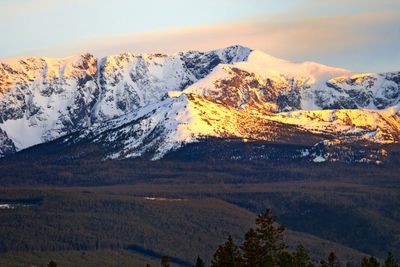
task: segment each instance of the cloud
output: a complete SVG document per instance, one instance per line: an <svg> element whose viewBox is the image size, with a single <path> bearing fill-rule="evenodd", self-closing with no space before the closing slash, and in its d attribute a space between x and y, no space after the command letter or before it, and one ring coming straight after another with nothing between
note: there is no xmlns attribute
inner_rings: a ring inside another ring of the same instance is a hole
<svg viewBox="0 0 400 267"><path fill-rule="evenodd" d="M261 17L219 24L195 27L178 28L155 32L137 33L129 33L117 35L89 36L85 39L79 39L62 31L56 33L60 38L50 38L42 31L37 32L33 28L34 36L27 35L22 38L10 32L11 40L16 43L13 47L20 45L26 47L26 41L31 43L29 50L25 49L24 54L60 57L78 53L84 51L88 51L98 56L128 52L140 53L147 52L160 52L171 53L184 50L208 50L236 44L240 44L263 51L271 55L296 61L312 60L326 64L361 71L379 71L400 70L400 51L398 47L400 40L400 15L399 10L400 4L398 0L298 0L283 4L287 8L280 15ZM44 0L2 0L0 4L1 14L26 10L33 12L48 12L55 9L61 12L67 7L78 5L79 0L64 1ZM44 42L48 37L53 42ZM47 26L47 21L43 21L43 26ZM88 3L93 0L80 0ZM24 16L20 11L18 16ZM57 42L63 42L57 45L53 44ZM45 45L54 45L46 48ZM23 25L24 29L28 26ZM67 42L63 40L72 40Z"/></svg>
<svg viewBox="0 0 400 267"><path fill-rule="evenodd" d="M81 40L75 43L62 45L46 52L55 55L68 52L72 54L82 50L89 51L99 56L127 52L141 53L146 52L161 52L170 53L189 49L206 50L224 47L234 44L241 44L252 48L261 50L272 55L298 61L307 60L315 60L320 62L363 71L370 70L378 70L400 69L400 55L396 44L400 43L400 14L386 12L339 16L317 17L308 19L298 18L289 19L285 16L280 16L222 24L204 27L183 28L160 32L144 33L136 33L113 36L100 37ZM376 57L375 61L370 59Z"/></svg>

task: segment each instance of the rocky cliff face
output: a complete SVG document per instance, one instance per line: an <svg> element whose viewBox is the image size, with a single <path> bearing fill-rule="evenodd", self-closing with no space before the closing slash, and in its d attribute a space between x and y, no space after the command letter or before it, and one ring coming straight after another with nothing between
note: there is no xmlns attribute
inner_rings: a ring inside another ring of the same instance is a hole
<svg viewBox="0 0 400 267"><path fill-rule="evenodd" d="M142 107L159 101L166 95L169 90L182 89L208 74L220 63L231 63L241 60L245 60L250 51L246 48L237 46L206 53L196 52L181 53L170 56L158 54L140 55L124 54L98 59L89 54L82 54L78 56L62 59L36 58L17 59L1 63L0 68L0 128L6 133L13 142L17 150L48 141L104 121L120 116L129 112L136 112Z"/></svg>
<svg viewBox="0 0 400 267"><path fill-rule="evenodd" d="M8 138L7 134L3 131L0 128L0 155L4 155L11 154L16 152L16 149L12 140Z"/></svg>
<svg viewBox="0 0 400 267"><path fill-rule="evenodd" d="M399 143L399 130L400 72L373 74L359 74L310 62L295 64L238 45L224 49L207 52L191 51L172 55L154 54L137 55L126 53L99 59L87 54L62 59L32 58L9 60L0 64L0 155L5 155L73 133L78 133L78 138L107 147L105 158L137 157L146 154L155 159L160 158L170 151L205 137L237 138L285 143L307 143L338 138L344 142L363 140L374 142Z"/></svg>

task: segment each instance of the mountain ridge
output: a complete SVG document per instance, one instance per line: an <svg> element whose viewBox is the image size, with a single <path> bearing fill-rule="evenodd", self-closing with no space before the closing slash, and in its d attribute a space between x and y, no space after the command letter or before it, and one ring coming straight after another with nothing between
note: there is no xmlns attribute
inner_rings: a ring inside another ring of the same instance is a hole
<svg viewBox="0 0 400 267"><path fill-rule="evenodd" d="M176 53L172 55L156 54L135 55L130 53L124 53L99 59L87 53L64 59L20 59L16 66L0 63L0 156L10 154L34 145L47 142L77 132L80 138L86 138L88 142L103 142L107 146L120 148L103 157L113 159L127 157L138 157L152 150L154 160L184 145L205 137L222 137L277 142L298 143L305 132L310 136L317 133L327 133L334 139L340 139L340 143L349 143L361 140L378 143L398 143L400 124L399 114L400 90L400 72L374 74L360 74L311 62L295 63L275 58L252 49L237 45L223 49L206 52L193 51ZM278 130L290 131L290 137ZM47 65L46 60L53 64Z"/></svg>

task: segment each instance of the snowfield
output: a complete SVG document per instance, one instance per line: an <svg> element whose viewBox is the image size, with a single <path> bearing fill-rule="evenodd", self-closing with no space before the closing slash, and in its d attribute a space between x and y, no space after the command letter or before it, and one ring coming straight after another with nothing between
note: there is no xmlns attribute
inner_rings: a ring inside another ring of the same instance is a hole
<svg viewBox="0 0 400 267"><path fill-rule="evenodd" d="M292 63L239 45L207 52L188 51L171 55L157 54L137 54L125 53L98 59L88 53L61 59L39 58L18 58L0 63L0 156L11 154L34 145L47 142L80 131L79 138L109 146L107 158L114 159L138 157L151 152L153 160L161 158L168 152L205 137L231 137L253 140L277 141L282 139L282 135L275 129L289 127L293 131L328 134L345 142L360 140L381 143L400 143L400 72L362 74L347 70L325 66L314 62ZM321 162L326 159L315 157L314 162ZM287 142L297 143L295 137Z"/></svg>

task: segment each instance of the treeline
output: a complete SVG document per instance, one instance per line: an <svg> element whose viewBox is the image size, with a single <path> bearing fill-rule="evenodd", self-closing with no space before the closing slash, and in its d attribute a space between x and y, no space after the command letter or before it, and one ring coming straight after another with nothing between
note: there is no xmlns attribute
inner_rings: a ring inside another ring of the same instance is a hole
<svg viewBox="0 0 400 267"><path fill-rule="evenodd" d="M289 251L288 246L285 241L285 226L278 224L270 209L268 209L263 213L258 215L256 219L255 228L250 228L245 234L243 243L239 246L235 244L233 239L230 235L225 243L220 245L215 252L211 263L211 267L343 267L358 266L347 263L341 263L333 251L331 252L326 259L322 259L318 262L312 261L308 250L302 245L298 245L294 251ZM363 258L359 265L362 267L400 267L399 262L390 251L385 261L381 264L378 259L372 256ZM169 257L164 255L161 259L161 267L170 267ZM198 256L193 267L206 267L205 262ZM48 267L58 267L57 263L53 261L48 263ZM145 267L151 267L148 263Z"/></svg>
<svg viewBox="0 0 400 267"><path fill-rule="evenodd" d="M399 262L390 251L385 261L381 264L379 260L372 256L363 258L359 265L353 265L350 263L341 263L333 251L328 255L326 259L322 259L318 262L312 261L308 250L302 245L298 245L294 251L289 251L288 246L285 241L285 226L278 224L270 209L268 209L263 213L258 215L255 224L255 228L250 228L245 234L243 243L238 246L230 235L223 245L222 243L217 249L214 254L210 267L343 267L359 266L364 267L400 267ZM169 256L162 256L160 266L163 267L170 267ZM198 256L193 267L206 267L205 262ZM56 262L50 261L47 267L58 267ZM145 267L152 267L148 263Z"/></svg>
<svg viewBox="0 0 400 267"><path fill-rule="evenodd" d="M339 176L345 179L360 180L361 176L363 182L373 181L377 177L385 177L385 179L395 180L396 178L398 164L386 164L384 168L373 165L336 163L328 163L318 165L300 161L296 162L291 161L253 160L230 160L200 159L196 161L184 160L185 156L157 161L130 159L118 161L112 160L89 159L85 160L56 160L52 157L25 158L21 155L16 155L9 158L0 159L0 182L3 186L32 185L81 186L89 186L110 185L143 182L160 179L169 179L181 182L214 183L244 183L264 181L301 180L324 180L335 179ZM336 171L332 172L333 167Z"/></svg>
<svg viewBox="0 0 400 267"><path fill-rule="evenodd" d="M234 240L229 236L226 242L218 247L214 255L211 263L211 267L318 267L330 267L351 266L351 263L341 263L335 253L331 252L326 259L322 259L318 262L313 262L308 251L303 245L299 245L294 251L289 251L285 239L285 227L278 224L270 209L267 209L263 214L259 214L256 219L255 228L250 228L245 235L243 243L239 246L235 244ZM360 264L363 267L379 267L382 265L374 256L363 258ZM388 255L382 266L387 267L400 267L399 263L392 253L388 253ZM197 261L195 267L205 267L204 263Z"/></svg>
<svg viewBox="0 0 400 267"><path fill-rule="evenodd" d="M298 245L294 251L289 251L288 246L285 242L285 227L278 224L270 209L267 209L264 213L257 216L255 224L256 228L250 228L245 234L243 243L239 246L235 244L233 239L230 235L225 243L220 245L215 252L211 263L211 267L342 267L340 266L349 267L354 266L350 263L341 263L335 253L331 252L326 259L322 259L318 262L312 261L308 250L302 245ZM382 265L374 256L364 257L360 263L360 267L400 267L399 262L390 251L387 257ZM206 267L205 263L199 256L192 267ZM170 267L168 256L164 256L161 260L161 267ZM148 263L145 267L151 267Z"/></svg>

